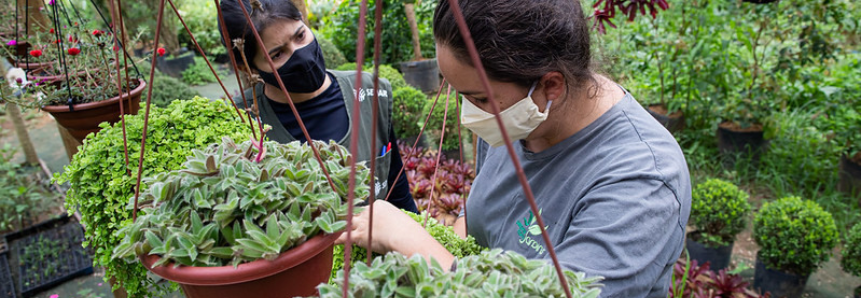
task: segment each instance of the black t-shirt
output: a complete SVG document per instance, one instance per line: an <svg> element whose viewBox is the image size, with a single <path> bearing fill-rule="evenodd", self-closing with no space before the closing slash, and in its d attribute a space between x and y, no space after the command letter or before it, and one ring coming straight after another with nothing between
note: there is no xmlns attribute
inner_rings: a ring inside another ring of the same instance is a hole
<svg viewBox="0 0 861 298"><path fill-rule="evenodd" d="M348 112L338 82L332 74L328 74L332 83L325 91L316 97L304 102L294 104L312 139L328 141L333 140L339 142L346 136L350 126ZM406 175L402 174L397 183L393 183L397 175L401 171L403 164L399 151L398 146L392 146L392 153L387 185L394 185L389 201L398 208L417 213L418 211L410 191ZM278 117L281 123L295 139L305 143L306 139L289 105L274 101L266 97L266 99ZM389 139L395 141L396 137L394 131L390 128Z"/></svg>

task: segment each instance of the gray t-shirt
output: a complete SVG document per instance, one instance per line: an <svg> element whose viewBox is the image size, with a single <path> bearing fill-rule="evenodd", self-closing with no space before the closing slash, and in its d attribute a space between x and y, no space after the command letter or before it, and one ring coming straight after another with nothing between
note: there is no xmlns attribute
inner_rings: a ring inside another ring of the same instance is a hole
<svg viewBox="0 0 861 298"><path fill-rule="evenodd" d="M515 149L533 191L548 233L561 263L567 269L605 277L602 297L666 297L671 279L672 269L684 246L684 230L690 213L691 193L690 177L682 151L672 135L642 108L629 93L623 99L583 130L540 153L528 152L519 141L515 143ZM506 147L488 148L485 142L481 155L485 155L467 202L467 230L481 245L515 251L531 258L550 258L536 221L525 197Z"/></svg>

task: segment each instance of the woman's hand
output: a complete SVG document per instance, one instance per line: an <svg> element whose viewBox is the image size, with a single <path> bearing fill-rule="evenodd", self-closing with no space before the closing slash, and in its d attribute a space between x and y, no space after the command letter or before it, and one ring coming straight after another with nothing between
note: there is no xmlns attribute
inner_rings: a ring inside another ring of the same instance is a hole
<svg viewBox="0 0 861 298"><path fill-rule="evenodd" d="M418 223L389 202L382 200L376 200L374 204L373 225L373 239L370 247L372 251L383 254L393 251L398 252L406 256L411 256L417 254L422 255L428 262L432 258L436 259L443 268L447 270L455 258ZM351 238L352 242L363 247L368 247L368 237L370 213L370 208L353 217ZM339 244L345 244L347 233L343 233L334 243Z"/></svg>
<svg viewBox="0 0 861 298"><path fill-rule="evenodd" d="M374 204L373 217L373 236L371 248L374 252L383 254L396 249L393 244L393 238L398 237L408 237L417 233L426 233L414 220L389 202L382 200L376 200ZM367 207L364 211L353 217L351 238L352 242L363 247L368 247L368 237L370 218L370 207ZM345 244L347 234L343 233L336 241L336 244Z"/></svg>

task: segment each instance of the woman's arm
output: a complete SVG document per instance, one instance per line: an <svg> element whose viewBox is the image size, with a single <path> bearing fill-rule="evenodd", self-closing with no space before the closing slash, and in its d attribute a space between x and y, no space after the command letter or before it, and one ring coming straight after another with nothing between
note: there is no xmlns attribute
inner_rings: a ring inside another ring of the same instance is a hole
<svg viewBox="0 0 861 298"><path fill-rule="evenodd" d="M454 260L454 256L450 253L425 230L422 226L389 202L378 200L374 203L372 251L379 253L386 253L392 251L398 252L406 256L418 254L422 256L429 262L432 257L444 268L450 268ZM353 218L353 223L351 237L352 242L360 246L366 247L368 242L368 236L370 213L370 209L366 209ZM337 239L336 244L344 244L346 240L346 232Z"/></svg>

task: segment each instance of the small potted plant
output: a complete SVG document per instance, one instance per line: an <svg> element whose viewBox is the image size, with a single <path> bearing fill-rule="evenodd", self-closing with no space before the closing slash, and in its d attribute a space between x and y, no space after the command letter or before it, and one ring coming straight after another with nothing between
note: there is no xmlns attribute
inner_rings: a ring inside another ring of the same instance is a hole
<svg viewBox="0 0 861 298"><path fill-rule="evenodd" d="M399 88L393 90L394 105L392 122L394 127L396 136L411 147L418 141L418 146L427 147L427 139L425 135L419 135L421 128L420 123L425 122L425 114L423 114L423 108L428 99L427 95L412 87L407 86Z"/></svg>
<svg viewBox="0 0 861 298"><path fill-rule="evenodd" d="M838 233L832 215L823 209L815 202L794 197L787 197L764 205L755 218L753 235L756 243L760 246L755 267L754 288L770 292L776 297L800 297L810 274L816 270L820 264L828 260L838 240Z"/></svg>
<svg viewBox="0 0 861 298"><path fill-rule="evenodd" d="M846 241L844 245L841 263L842 268L847 272L855 276L861 277L861 222L851 228L846 238ZM854 291L854 298L861 298L861 286L857 286Z"/></svg>
<svg viewBox="0 0 861 298"><path fill-rule="evenodd" d="M125 238L114 250L114 257L134 262L137 257L152 272L164 278L179 283L188 297L288 297L316 295L315 285L328 281L331 272L333 243L347 223L341 219L346 216L351 157L346 149L333 141L328 144L319 141L315 143L335 185L329 184L309 145L298 142L286 143L248 141L237 145L226 136L221 143L211 145L205 150L194 150L182 170L163 173L147 178L147 191L142 194L139 202L144 208L136 221L117 232ZM355 198L369 197L369 171L363 163L358 163Z"/></svg>
<svg viewBox="0 0 861 298"><path fill-rule="evenodd" d="M710 261L711 268L716 271L726 268L729 264L735 237L739 233L746 227L746 219L751 209L748 199L749 195L730 182L718 179L710 179L696 186L692 195L691 214L690 219L691 225L697 230L688 234L686 241L686 247L691 258L702 264Z"/></svg>
<svg viewBox="0 0 861 298"><path fill-rule="evenodd" d="M827 118L824 117L828 128L833 132L830 138L832 143L836 148L840 148L843 154L840 157L838 190L853 196L857 194L861 194L861 137L858 133L861 129L861 114L858 109L861 105L853 109L851 103L841 103L835 105ZM859 198L859 204L861 204L861 198Z"/></svg>

